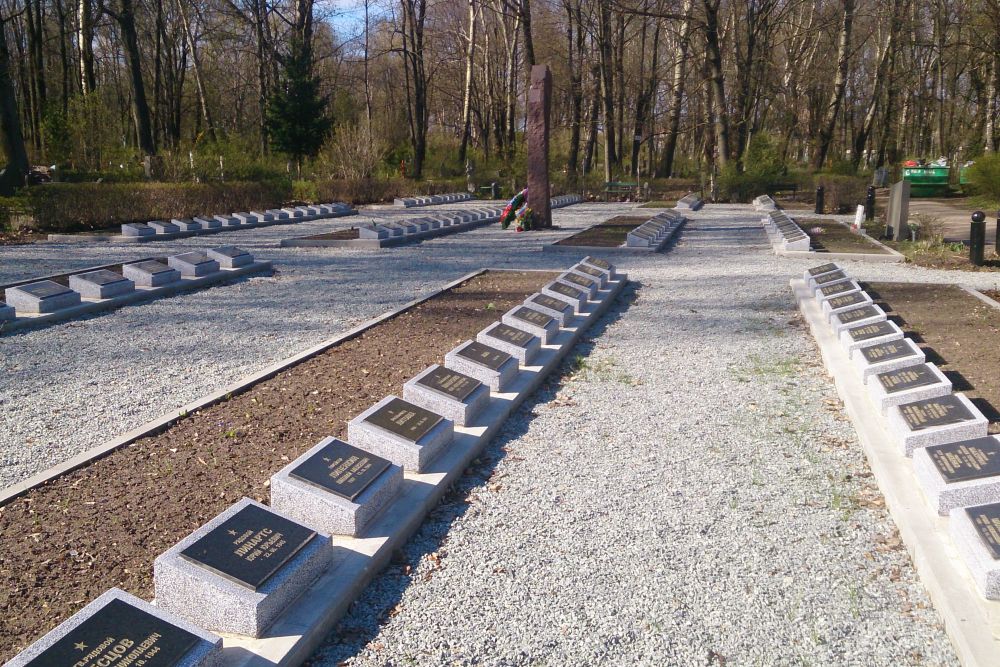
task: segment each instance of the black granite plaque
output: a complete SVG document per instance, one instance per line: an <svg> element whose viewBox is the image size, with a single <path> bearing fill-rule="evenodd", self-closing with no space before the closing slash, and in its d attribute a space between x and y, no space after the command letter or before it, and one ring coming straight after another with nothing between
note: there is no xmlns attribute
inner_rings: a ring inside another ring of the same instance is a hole
<svg viewBox="0 0 1000 667"><path fill-rule="evenodd" d="M126 279L123 276L108 270L99 270L82 274L78 274L78 277L91 283L103 286L123 281Z"/></svg>
<svg viewBox="0 0 1000 667"><path fill-rule="evenodd" d="M859 342L887 335L895 334L896 332L891 323L887 320L848 329L848 332L853 341Z"/></svg>
<svg viewBox="0 0 1000 667"><path fill-rule="evenodd" d="M922 364L884 373L878 375L878 380L888 395L939 383L939 379L926 364Z"/></svg>
<svg viewBox="0 0 1000 667"><path fill-rule="evenodd" d="M602 278L604 275L604 273L598 269L588 265L581 263L573 268L578 271L596 278Z"/></svg>
<svg viewBox="0 0 1000 667"><path fill-rule="evenodd" d="M495 371L499 371L502 366L513 357L507 353L474 341L460 350L457 355L475 363Z"/></svg>
<svg viewBox="0 0 1000 667"><path fill-rule="evenodd" d="M464 402L482 383L471 377L443 367L439 366L418 380L417 384L452 398L460 402Z"/></svg>
<svg viewBox="0 0 1000 667"><path fill-rule="evenodd" d="M547 328L550 323L554 321L554 318L544 313L525 307L521 307L513 312L513 317L541 328Z"/></svg>
<svg viewBox="0 0 1000 667"><path fill-rule="evenodd" d="M557 282L549 284L549 289L554 292L575 300L584 299L586 296L584 292L571 286Z"/></svg>
<svg viewBox="0 0 1000 667"><path fill-rule="evenodd" d="M592 257L590 257L584 260L592 265L604 270L608 272L611 268L611 264L605 260Z"/></svg>
<svg viewBox="0 0 1000 667"><path fill-rule="evenodd" d="M35 283L20 286L16 289L42 300L72 292L69 288L50 280L46 280Z"/></svg>
<svg viewBox="0 0 1000 667"><path fill-rule="evenodd" d="M854 322L873 317L879 316L879 310L878 312L873 305L856 308L835 314L839 321L843 324Z"/></svg>
<svg viewBox="0 0 1000 667"><path fill-rule="evenodd" d="M917 401L899 406L904 421L911 431L917 431L929 428L949 425L971 420L975 418L968 409L953 393L945 396Z"/></svg>
<svg viewBox="0 0 1000 667"><path fill-rule="evenodd" d="M854 285L850 282L842 282L826 287L820 288L819 292L825 297L829 297L844 293L855 289Z"/></svg>
<svg viewBox="0 0 1000 667"><path fill-rule="evenodd" d="M836 264L832 263L829 263L822 265L808 269L808 274L813 277L819 275L839 270L839 268Z"/></svg>
<svg viewBox="0 0 1000 667"><path fill-rule="evenodd" d="M868 302L868 300L862 292L853 292L853 293L835 297L828 300L827 302L832 310L843 308ZM841 283L845 285L850 283Z"/></svg>
<svg viewBox="0 0 1000 667"><path fill-rule="evenodd" d="M847 278L846 274L842 271L837 271L829 273L814 278L815 284L820 285L828 284L839 280L843 280Z"/></svg>
<svg viewBox="0 0 1000 667"><path fill-rule="evenodd" d="M980 538L994 560L1000 559L1000 503L967 508L965 510Z"/></svg>
<svg viewBox="0 0 1000 667"><path fill-rule="evenodd" d="M412 442L417 442L433 429L436 425L442 421L443 417L399 398L395 398L365 418L365 421L406 439Z"/></svg>
<svg viewBox="0 0 1000 667"><path fill-rule="evenodd" d="M353 501L391 465L389 461L364 451L340 440L334 439L291 471L288 475L341 497Z"/></svg>
<svg viewBox="0 0 1000 667"><path fill-rule="evenodd" d="M545 294L537 294L529 299L529 301L545 308L561 312L564 312L571 307L565 302Z"/></svg>
<svg viewBox="0 0 1000 667"><path fill-rule="evenodd" d="M576 285L579 285L588 289L592 288L596 286L596 282L592 279L573 273L565 273L563 279Z"/></svg>
<svg viewBox="0 0 1000 667"><path fill-rule="evenodd" d="M131 265L149 274L157 274L175 270L163 263L153 260L152 260L135 263Z"/></svg>
<svg viewBox="0 0 1000 667"><path fill-rule="evenodd" d="M994 437L983 437L976 439L929 447L926 451L947 484L996 476L1000 476L1000 445Z"/></svg>
<svg viewBox="0 0 1000 667"><path fill-rule="evenodd" d="M315 537L316 533L308 528L255 505L248 505L181 551L180 556L231 581L256 591Z"/></svg>
<svg viewBox="0 0 1000 667"><path fill-rule="evenodd" d="M487 334L489 336L521 348L527 348L534 336L527 332L508 325L501 323L492 328Z"/></svg>
<svg viewBox="0 0 1000 667"><path fill-rule="evenodd" d="M213 249L213 251L226 257L233 258L243 256L249 253L234 246L221 246Z"/></svg>
<svg viewBox="0 0 1000 667"><path fill-rule="evenodd" d="M199 252L189 252L176 256L176 259L194 265L199 265L213 261L205 253Z"/></svg>
<svg viewBox="0 0 1000 667"><path fill-rule="evenodd" d="M863 356L869 364L879 363L901 359L908 357L916 356L912 348L905 339L902 339L862 348L861 352Z"/></svg>
<svg viewBox="0 0 1000 667"><path fill-rule="evenodd" d="M142 665L146 667L168 667L178 664L200 640L197 636L120 599L115 598L26 664L30 667L96 667L100 665Z"/></svg>

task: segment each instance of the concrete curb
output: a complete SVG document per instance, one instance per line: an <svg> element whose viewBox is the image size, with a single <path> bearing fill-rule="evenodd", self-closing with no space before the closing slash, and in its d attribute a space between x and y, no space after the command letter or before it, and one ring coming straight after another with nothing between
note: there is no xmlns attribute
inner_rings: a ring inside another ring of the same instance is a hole
<svg viewBox="0 0 1000 667"><path fill-rule="evenodd" d="M1000 303L983 293L969 286L963 285L957 285L962 289L971 295L982 301L993 308L1000 309Z"/></svg>
<svg viewBox="0 0 1000 667"><path fill-rule="evenodd" d="M834 379L837 391L853 424L878 485L924 586L928 592L962 663L968 667L1000 666L1000 602L990 601L980 596L974 582L950 539L947 517L940 517L926 500L914 473L911 461L901 454L885 429L883 421L845 351L824 319L817 302L806 294L804 282L799 278L789 281L800 310L813 334L828 372Z"/></svg>
<svg viewBox="0 0 1000 667"><path fill-rule="evenodd" d="M499 216L492 217L425 231L407 235L382 239L357 239L335 240L311 239L307 237L300 237L281 240L280 247L312 247L335 248L374 249L407 245L429 239L458 233L495 223L499 220Z"/></svg>
<svg viewBox="0 0 1000 667"><path fill-rule="evenodd" d="M197 278L182 278L178 281L161 287L147 288L137 288L130 293L97 301L84 301L78 305L33 317L21 316L14 320L0 322L0 336L14 332L43 327L63 321L108 310L112 310L143 301L165 297L228 282L245 276L274 271L271 261L261 261L235 269L222 269L215 273ZM41 279L34 279L27 282L34 282Z"/></svg>

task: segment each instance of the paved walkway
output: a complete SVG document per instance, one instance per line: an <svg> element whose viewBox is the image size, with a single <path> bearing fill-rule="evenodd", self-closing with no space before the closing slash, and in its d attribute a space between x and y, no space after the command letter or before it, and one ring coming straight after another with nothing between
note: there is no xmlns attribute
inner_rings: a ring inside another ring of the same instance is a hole
<svg viewBox="0 0 1000 667"><path fill-rule="evenodd" d="M666 254L625 263L637 285L633 299L603 322L564 379L527 404L384 574L378 577L314 658L315 665L865 665L956 664L956 659L885 510L853 432L794 307L787 281L810 263L775 258L766 247L756 217L745 208L708 207L684 231L679 245ZM850 269L863 277L941 278L906 267L856 266Z"/></svg>

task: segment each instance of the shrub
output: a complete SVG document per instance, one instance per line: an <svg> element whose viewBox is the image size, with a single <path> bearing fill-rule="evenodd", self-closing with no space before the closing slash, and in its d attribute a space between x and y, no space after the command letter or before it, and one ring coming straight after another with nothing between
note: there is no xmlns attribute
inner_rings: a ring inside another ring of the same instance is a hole
<svg viewBox="0 0 1000 667"><path fill-rule="evenodd" d="M826 173L819 173L814 176L814 186L824 188L824 201L826 209L845 213L850 211L865 200L868 180L863 177Z"/></svg>
<svg viewBox="0 0 1000 667"><path fill-rule="evenodd" d="M976 159L974 164L968 169L967 178L974 194L984 196L996 201L1000 201L1000 154L989 154Z"/></svg>
<svg viewBox="0 0 1000 667"><path fill-rule="evenodd" d="M735 165L728 165L719 175L719 190L722 197L734 203L739 202L745 203L762 194L773 194L778 187L786 182L785 174L765 173L740 173Z"/></svg>
<svg viewBox="0 0 1000 667"><path fill-rule="evenodd" d="M316 200L322 202L337 201L358 204L390 201L395 198L420 194L429 195L465 191L466 184L464 178L418 182L400 178L386 179L333 179L315 182Z"/></svg>

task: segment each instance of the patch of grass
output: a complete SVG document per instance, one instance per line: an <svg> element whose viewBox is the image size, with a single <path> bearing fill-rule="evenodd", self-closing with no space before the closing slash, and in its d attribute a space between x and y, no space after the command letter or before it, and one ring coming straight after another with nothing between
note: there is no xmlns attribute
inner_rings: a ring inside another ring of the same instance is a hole
<svg viewBox="0 0 1000 667"><path fill-rule="evenodd" d="M617 368L617 361L611 357L606 357L593 362L578 356L572 363L583 380L594 380L602 382L616 382L630 386L637 384L636 380L629 374Z"/></svg>
<svg viewBox="0 0 1000 667"><path fill-rule="evenodd" d="M738 382L749 382L754 378L774 377L779 378L790 377L797 374L802 364L800 360L794 357L771 359L765 359L755 353L747 357L747 363L739 366L734 366L730 368Z"/></svg>

